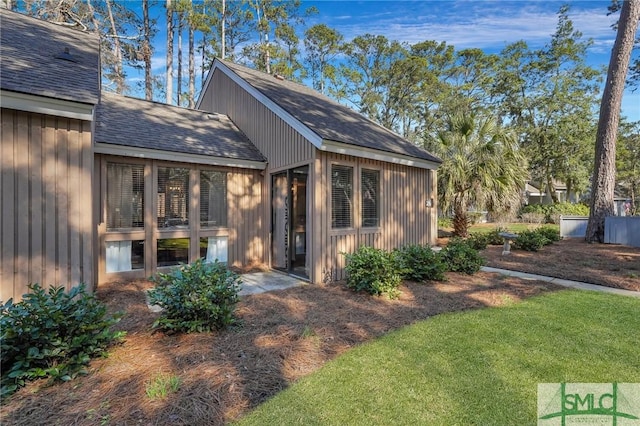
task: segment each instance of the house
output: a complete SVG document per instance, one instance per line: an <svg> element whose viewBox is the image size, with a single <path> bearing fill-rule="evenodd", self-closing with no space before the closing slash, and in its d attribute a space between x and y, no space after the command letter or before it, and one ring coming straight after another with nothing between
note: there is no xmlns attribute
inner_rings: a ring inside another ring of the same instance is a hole
<svg viewBox="0 0 640 426"><path fill-rule="evenodd" d="M0 86L2 99L1 173L0 262L1 300L22 295L30 282L71 286L83 281L93 287L103 282L146 277L173 266L200 258L220 260L240 270L262 265L300 276L314 283L344 279L344 254L364 244L389 249L411 243L434 244L437 235L436 182L439 159L350 109L302 85L221 60L214 61L195 110L101 92L99 80L98 38L94 36L4 10L0 11L1 37Z"/></svg>

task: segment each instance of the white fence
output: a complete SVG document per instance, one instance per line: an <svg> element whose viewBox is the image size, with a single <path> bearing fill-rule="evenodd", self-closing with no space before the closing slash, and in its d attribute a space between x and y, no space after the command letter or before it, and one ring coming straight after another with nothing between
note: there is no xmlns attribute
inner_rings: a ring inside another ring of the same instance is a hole
<svg viewBox="0 0 640 426"><path fill-rule="evenodd" d="M605 231L604 242L612 244L620 244L637 247L640 247L640 216L632 216L622 217L610 216L605 218ZM584 238L586 234L586 230L588 221L588 217L580 216L561 216L560 221L560 233L561 237Z"/></svg>

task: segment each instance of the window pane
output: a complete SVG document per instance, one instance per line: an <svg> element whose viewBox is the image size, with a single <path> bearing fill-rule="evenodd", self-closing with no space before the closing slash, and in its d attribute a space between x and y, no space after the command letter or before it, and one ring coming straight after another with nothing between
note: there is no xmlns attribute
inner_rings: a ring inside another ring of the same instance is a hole
<svg viewBox="0 0 640 426"><path fill-rule="evenodd" d="M369 170L363 169L361 179L362 189L361 193L362 197L362 227L375 227L379 226L379 198L380 172L376 170Z"/></svg>
<svg viewBox="0 0 640 426"><path fill-rule="evenodd" d="M228 255L228 236L219 236L217 237L206 237L200 238L200 257L204 258L206 263L214 262L216 260L222 263L227 263Z"/></svg>
<svg viewBox="0 0 640 426"><path fill-rule="evenodd" d="M114 163L107 163L107 230L118 230L144 227L144 165L138 165L120 164Z"/></svg>
<svg viewBox="0 0 640 426"><path fill-rule="evenodd" d="M144 269L144 241L140 240L134 241L109 241L105 242L106 248L106 273L129 271L139 269Z"/></svg>
<svg viewBox="0 0 640 426"><path fill-rule="evenodd" d="M158 167L158 187L157 200L158 204L157 217L158 228L186 228L189 224L188 220L189 206L189 169L183 168Z"/></svg>
<svg viewBox="0 0 640 426"><path fill-rule="evenodd" d="M225 172L213 171L200 171L200 219L201 227L227 227L227 176Z"/></svg>
<svg viewBox="0 0 640 426"><path fill-rule="evenodd" d="M157 240L157 267L170 266L189 263L189 238L178 238L176 239L161 239Z"/></svg>
<svg viewBox="0 0 640 426"><path fill-rule="evenodd" d="M348 228L352 226L352 211L353 189L353 167L333 165L332 170L332 228Z"/></svg>

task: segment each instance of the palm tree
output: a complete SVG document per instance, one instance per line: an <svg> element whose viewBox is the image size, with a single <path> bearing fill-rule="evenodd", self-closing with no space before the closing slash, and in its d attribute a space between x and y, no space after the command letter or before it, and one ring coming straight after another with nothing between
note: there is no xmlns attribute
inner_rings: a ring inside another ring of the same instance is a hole
<svg viewBox="0 0 640 426"><path fill-rule="evenodd" d="M453 208L454 234L465 238L468 234L469 221L466 213L469 207L483 208L492 213L508 211L519 206L522 190L528 175L526 158L519 149L515 135L502 129L493 118L476 119L474 115L458 114L448 118L448 130L439 134L436 146L430 148L444 160L438 172L438 181L439 201L444 211Z"/></svg>

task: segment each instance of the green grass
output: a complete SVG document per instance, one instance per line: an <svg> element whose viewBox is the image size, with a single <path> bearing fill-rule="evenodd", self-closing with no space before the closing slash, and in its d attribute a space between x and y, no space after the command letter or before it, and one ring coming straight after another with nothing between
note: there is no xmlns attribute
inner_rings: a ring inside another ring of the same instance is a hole
<svg viewBox="0 0 640 426"><path fill-rule="evenodd" d="M441 315L389 334L371 343L353 349L310 376L301 380L262 405L240 421L239 425L363 425L445 425L464 424L493 425L536 424L537 384L565 382L640 382L640 299L584 291L566 290L540 296L501 307Z"/></svg>
<svg viewBox="0 0 640 426"><path fill-rule="evenodd" d="M177 392L180 386L180 379L178 376L165 374L159 374L153 379L145 384L145 391L149 399L153 400L166 398L171 393Z"/></svg>

